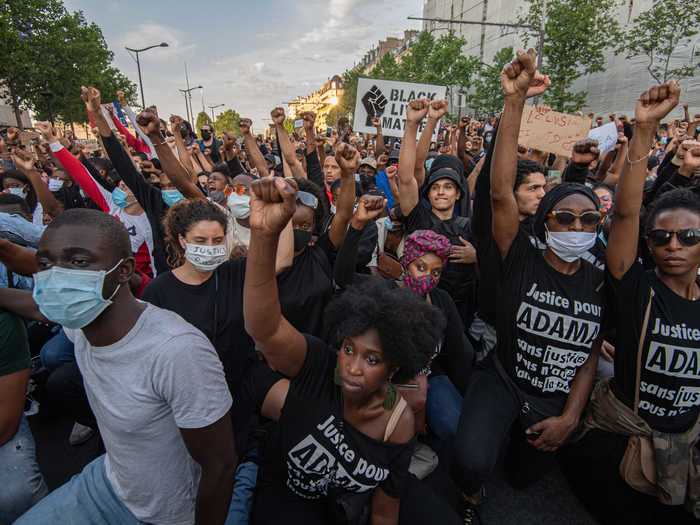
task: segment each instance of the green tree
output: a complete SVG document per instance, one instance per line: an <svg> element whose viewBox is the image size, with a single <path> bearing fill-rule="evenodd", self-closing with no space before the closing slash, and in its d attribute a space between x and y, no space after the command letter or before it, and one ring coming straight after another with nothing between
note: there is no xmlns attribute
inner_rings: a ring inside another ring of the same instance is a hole
<svg viewBox="0 0 700 525"><path fill-rule="evenodd" d="M503 107L504 102L500 84L500 75L503 67L513 59L514 51L512 47L507 47L498 51L494 56L492 64L481 64L473 86L473 92L468 101L478 115L493 114L501 111Z"/></svg>
<svg viewBox="0 0 700 525"><path fill-rule="evenodd" d="M379 79L392 80L402 80L403 72L400 65L396 60L393 53L389 52L383 56L372 70L368 76Z"/></svg>
<svg viewBox="0 0 700 525"><path fill-rule="evenodd" d="M343 93L337 106L338 117L343 116L348 117L353 114L356 101L358 78L362 75L361 68L357 67L346 71L342 74L343 80Z"/></svg>
<svg viewBox="0 0 700 525"><path fill-rule="evenodd" d="M620 39L621 32L617 17L617 9L620 4L620 0L528 0L529 10L519 18L519 23L527 24L533 27L544 27L544 51L542 70L551 77L552 85L544 95L544 102L557 111L570 112L578 111L583 107L587 95L585 91L573 92L572 87L574 82L584 75L603 71L605 66L605 51ZM534 40L533 31L524 31L521 36L526 46Z"/></svg>
<svg viewBox="0 0 700 525"><path fill-rule="evenodd" d="M114 99L118 89L123 90L128 99L133 99L136 86L111 65L113 55L107 46L100 29L97 25L88 23L81 12L68 13L60 0L6 0L0 4L0 45L6 54L0 62L0 90L11 101L18 123L21 109L33 109L39 118L46 118L50 115L66 122L83 122L87 120L83 105L79 98L79 86L88 84L97 86L101 91L105 100Z"/></svg>
<svg viewBox="0 0 700 525"><path fill-rule="evenodd" d="M207 125L212 125L211 119L209 115L205 112L204 111L200 111L197 115L196 120L196 125L195 130L200 130L202 126Z"/></svg>
<svg viewBox="0 0 700 525"><path fill-rule="evenodd" d="M228 109L219 115L213 125L217 135L221 135L224 131L230 133L237 137L241 136L239 127L240 117L239 113L232 109Z"/></svg>
<svg viewBox="0 0 700 525"><path fill-rule="evenodd" d="M648 59L647 69L654 80L658 83L663 83L671 79L679 79L693 76L695 71L700 65L693 65L691 56L688 64L672 68L671 64L673 55L681 44L690 42L692 38L700 32L700 6L686 0L665 0L656 2L650 9L639 14L625 31L619 51L626 53L626 59L645 55Z"/></svg>

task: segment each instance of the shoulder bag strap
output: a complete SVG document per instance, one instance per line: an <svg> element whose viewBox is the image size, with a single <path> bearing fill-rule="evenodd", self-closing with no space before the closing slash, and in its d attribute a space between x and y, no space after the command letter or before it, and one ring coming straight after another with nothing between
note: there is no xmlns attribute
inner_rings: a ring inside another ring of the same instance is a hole
<svg viewBox="0 0 700 525"><path fill-rule="evenodd" d="M399 420L408 404L403 397L399 397L398 403L396 404L388 422L386 428L383 441L386 442L390 437L393 433L397 425Z"/></svg>
<svg viewBox="0 0 700 525"><path fill-rule="evenodd" d="M640 381L642 360L643 348L646 335L649 317L654 294L654 290L650 287L649 301L646 308L639 339L636 372L635 398L634 403L634 413L638 415Z"/></svg>

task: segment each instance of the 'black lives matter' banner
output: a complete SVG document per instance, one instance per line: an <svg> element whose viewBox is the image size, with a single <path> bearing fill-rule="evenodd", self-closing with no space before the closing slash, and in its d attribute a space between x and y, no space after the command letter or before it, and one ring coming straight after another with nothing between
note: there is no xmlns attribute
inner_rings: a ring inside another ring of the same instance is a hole
<svg viewBox="0 0 700 525"><path fill-rule="evenodd" d="M393 137L403 137L406 119L406 108L409 102L416 99L426 98L432 101L446 98L446 87L433 85L374 79L358 78L357 96L353 124L353 131L364 133L375 133L375 128L372 124L372 117L381 118L383 135ZM419 126L419 133L421 132L425 123L425 119ZM436 135L439 126L436 126ZM438 139L435 135L434 140Z"/></svg>

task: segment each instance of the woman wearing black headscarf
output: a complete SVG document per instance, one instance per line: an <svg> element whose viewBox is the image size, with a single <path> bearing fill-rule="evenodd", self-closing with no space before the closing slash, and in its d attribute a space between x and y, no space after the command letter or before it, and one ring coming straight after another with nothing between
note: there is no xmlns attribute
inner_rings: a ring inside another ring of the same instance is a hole
<svg viewBox="0 0 700 525"><path fill-rule="evenodd" d="M548 247L543 252L531 242L530 235L520 225L518 205L513 191L517 165L517 141L525 99L545 91L548 79L535 70L535 52L521 53L501 74L505 105L497 136L491 169L492 241L479 246L482 260L497 271L488 274L499 281L494 288L500 292L496 322L498 346L473 374L466 392L456 440L457 473L465 498L465 520L469 520L478 501L481 487L496 464L501 450L512 433L507 468L521 479L512 480L518 486L540 477L552 456L544 453L556 451L576 427L592 387L598 354L598 337L603 309L602 272L580 258L594 243L601 217L597 196L581 184L561 184L551 191L541 200L533 221L533 234Z"/></svg>

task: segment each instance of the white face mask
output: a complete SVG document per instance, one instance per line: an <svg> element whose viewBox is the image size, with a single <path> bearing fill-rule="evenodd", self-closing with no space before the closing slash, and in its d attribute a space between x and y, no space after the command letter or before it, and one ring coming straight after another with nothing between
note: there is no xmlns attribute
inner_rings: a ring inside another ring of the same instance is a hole
<svg viewBox="0 0 700 525"><path fill-rule="evenodd" d="M336 213L336 206L333 204L331 204L330 207L330 211L332 215L335 215Z"/></svg>
<svg viewBox="0 0 700 525"><path fill-rule="evenodd" d="M228 260L229 255L225 244L211 246L186 243L185 257L198 271L205 272L209 272L214 270L219 266Z"/></svg>
<svg viewBox="0 0 700 525"><path fill-rule="evenodd" d="M545 226L546 236L546 244L559 258L567 262L573 262L594 246L596 239L596 232L550 232Z"/></svg>
<svg viewBox="0 0 700 525"><path fill-rule="evenodd" d="M237 219L247 219L250 215L250 197L247 195L239 195L233 192L228 198L227 205L232 215Z"/></svg>
<svg viewBox="0 0 700 525"><path fill-rule="evenodd" d="M48 187L50 191L54 192L59 190L63 187L64 181L60 179L55 179L51 178L48 183Z"/></svg>

